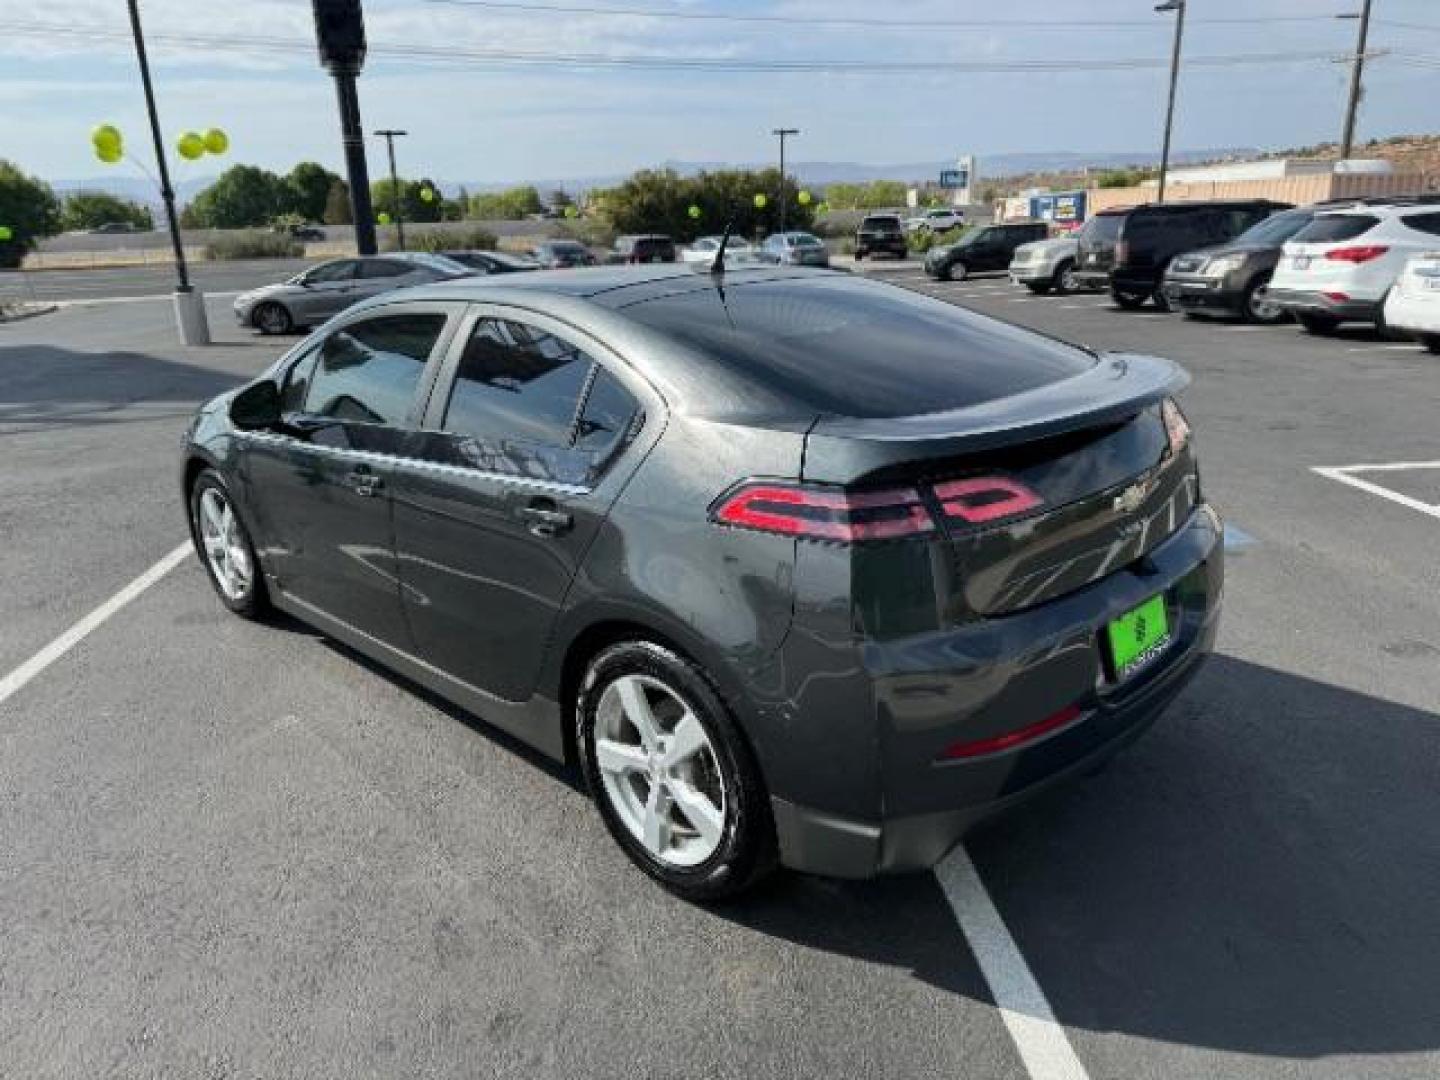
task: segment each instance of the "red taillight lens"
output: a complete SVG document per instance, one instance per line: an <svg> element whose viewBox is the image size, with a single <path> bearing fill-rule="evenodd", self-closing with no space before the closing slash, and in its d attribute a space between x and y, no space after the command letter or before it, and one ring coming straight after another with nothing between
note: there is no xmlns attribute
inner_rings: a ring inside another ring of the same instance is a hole
<svg viewBox="0 0 1440 1080"><path fill-rule="evenodd" d="M1375 245L1342 248L1329 251L1324 256L1325 260L1360 264L1373 260L1387 254L1389 250L1388 246Z"/></svg>
<svg viewBox="0 0 1440 1080"><path fill-rule="evenodd" d="M936 484L934 490L947 517L975 524L982 524L1024 513L1041 505L1043 499L1021 482L1003 477L965 478L964 479Z"/></svg>
<svg viewBox="0 0 1440 1080"><path fill-rule="evenodd" d="M1321 294L1327 299L1337 303L1349 302L1350 298L1349 294L1342 292L1328 291Z"/></svg>
<svg viewBox="0 0 1440 1080"><path fill-rule="evenodd" d="M1187 420L1173 399L1166 398L1162 405L1162 416L1167 435L1170 454L1179 454L1191 437L1191 429Z"/></svg>
<svg viewBox="0 0 1440 1080"><path fill-rule="evenodd" d="M941 752L937 760L961 760L999 752L1033 741L1074 721L1082 715L1079 706L1071 705L1038 722L1005 734L985 739L952 743Z"/></svg>
<svg viewBox="0 0 1440 1080"><path fill-rule="evenodd" d="M747 485L727 497L711 512L714 519L725 524L767 532L844 542L912 536L931 532L936 527L917 490L910 488L858 493L779 484Z"/></svg>

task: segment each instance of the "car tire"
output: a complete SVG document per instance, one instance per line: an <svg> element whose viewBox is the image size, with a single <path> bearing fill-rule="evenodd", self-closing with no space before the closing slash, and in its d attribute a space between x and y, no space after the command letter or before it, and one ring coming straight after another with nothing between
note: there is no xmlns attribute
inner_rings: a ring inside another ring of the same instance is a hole
<svg viewBox="0 0 1440 1080"><path fill-rule="evenodd" d="M1175 310L1168 297L1161 289L1156 289L1153 293L1151 297L1157 310L1161 312L1169 313Z"/></svg>
<svg viewBox="0 0 1440 1080"><path fill-rule="evenodd" d="M857 262L863 260L865 252L857 250L854 257Z"/></svg>
<svg viewBox="0 0 1440 1080"><path fill-rule="evenodd" d="M207 468L200 473L191 488L190 507L192 541L213 588L223 604L233 613L251 619L259 618L269 610L269 602L260 565L247 529L224 482L215 470Z"/></svg>
<svg viewBox="0 0 1440 1080"><path fill-rule="evenodd" d="M1262 292L1269 283L1269 275L1264 275L1251 282L1243 294L1240 310L1246 322L1257 325L1277 325L1286 321L1289 317L1289 312L1273 303L1263 300Z"/></svg>
<svg viewBox="0 0 1440 1080"><path fill-rule="evenodd" d="M1049 294L1052 290L1054 284L1050 281L1041 281L1037 282L1026 282L1026 287L1032 294L1039 295L1044 295Z"/></svg>
<svg viewBox="0 0 1440 1080"><path fill-rule="evenodd" d="M1052 284L1056 292L1062 295L1068 295L1078 291L1079 286L1074 276L1074 261L1070 259L1065 259L1058 265L1052 279Z"/></svg>
<svg viewBox="0 0 1440 1080"><path fill-rule="evenodd" d="M1135 311L1141 309L1150 298L1150 294L1139 294L1128 292L1112 290L1112 298L1115 304L1120 308L1127 311Z"/></svg>
<svg viewBox="0 0 1440 1080"><path fill-rule="evenodd" d="M1425 334L1420 336L1420 342L1431 354L1440 354L1440 335L1434 334Z"/></svg>
<svg viewBox="0 0 1440 1080"><path fill-rule="evenodd" d="M969 271L967 266L962 262L957 261L950 263L943 264L940 271L940 278L944 281L963 281L967 279Z"/></svg>
<svg viewBox="0 0 1440 1080"><path fill-rule="evenodd" d="M584 778L606 827L619 846L640 869L680 897L701 902L724 899L750 889L774 870L777 863L775 834L767 791L753 753L709 678L697 666L666 647L646 640L631 640L605 648L588 665L575 705L576 743ZM694 748L682 759L664 763L679 742ZM651 733L643 735L633 719L639 714Z"/></svg>
<svg viewBox="0 0 1440 1080"><path fill-rule="evenodd" d="M1298 320L1300 324L1307 333L1318 336L1329 336L1335 333L1341 321L1332 316L1321 314L1303 313L1298 315Z"/></svg>
<svg viewBox="0 0 1440 1080"><path fill-rule="evenodd" d="M256 308L251 317L252 324L264 335L279 335L291 332L294 327L294 321L289 311L284 305L274 302L264 302Z"/></svg>

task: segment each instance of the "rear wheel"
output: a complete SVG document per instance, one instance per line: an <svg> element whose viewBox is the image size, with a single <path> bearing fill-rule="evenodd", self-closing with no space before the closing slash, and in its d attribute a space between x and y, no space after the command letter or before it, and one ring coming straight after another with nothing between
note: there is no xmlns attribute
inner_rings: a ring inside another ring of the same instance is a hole
<svg viewBox="0 0 1440 1080"><path fill-rule="evenodd" d="M1425 334L1420 336L1420 340L1424 347L1432 354L1440 354L1440 335L1434 334Z"/></svg>
<svg viewBox="0 0 1440 1080"><path fill-rule="evenodd" d="M1339 320L1330 315L1308 313L1298 314L1299 322L1306 332L1318 336L1328 336L1334 334L1339 325Z"/></svg>
<svg viewBox="0 0 1440 1080"><path fill-rule="evenodd" d="M666 648L645 640L617 644L601 652L588 667L576 705L576 732L583 773L604 822L616 842L641 869L674 892L694 901L714 900L744 892L769 873L776 863L774 830L763 780L749 747L709 680L695 665Z"/></svg>
<svg viewBox="0 0 1440 1080"><path fill-rule="evenodd" d="M1168 297L1162 290L1158 289L1151 295L1155 305L1160 312L1170 312L1174 310L1172 305Z"/></svg>
<svg viewBox="0 0 1440 1080"><path fill-rule="evenodd" d="M252 318L253 323L262 334L271 335L285 334L293 330L293 319L288 310L281 303L267 302L261 304L255 311Z"/></svg>
<svg viewBox="0 0 1440 1080"><path fill-rule="evenodd" d="M1285 321L1288 317L1286 310L1274 301L1267 298L1266 291L1269 281L1268 276L1259 278L1250 284L1244 294L1242 301L1242 313L1248 322L1261 325L1273 325Z"/></svg>
<svg viewBox="0 0 1440 1080"><path fill-rule="evenodd" d="M1148 294L1142 294L1112 290L1112 298L1117 306L1128 311L1140 310L1150 298Z"/></svg>

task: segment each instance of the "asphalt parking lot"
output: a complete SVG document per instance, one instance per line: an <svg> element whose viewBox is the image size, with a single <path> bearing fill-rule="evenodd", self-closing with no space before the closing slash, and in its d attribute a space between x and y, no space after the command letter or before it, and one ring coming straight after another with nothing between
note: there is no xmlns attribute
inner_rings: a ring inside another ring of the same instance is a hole
<svg viewBox="0 0 1440 1080"><path fill-rule="evenodd" d="M1090 346L1172 355L1195 379L1182 400L1198 436L1205 492L1230 522L1226 615L1216 657L1154 730L1101 774L984 828L936 875L855 884L789 876L744 903L708 910L674 900L630 868L567 773L293 621L249 625L222 610L193 557L165 559L185 538L175 479L177 439L195 404L257 372L289 344L237 331L222 297L211 303L215 346L181 349L166 298L105 302L144 294L143 282L71 282L72 307L0 328L0 837L0 1076L771 1077L1434 1077L1440 1074L1440 750L1440 448L1440 364L1421 349L1356 332L1320 341L1289 327L1258 329L1115 311L1099 296L1033 298L998 278L939 285L897 268L896 282ZM63 652L45 648L159 562L166 569Z"/></svg>

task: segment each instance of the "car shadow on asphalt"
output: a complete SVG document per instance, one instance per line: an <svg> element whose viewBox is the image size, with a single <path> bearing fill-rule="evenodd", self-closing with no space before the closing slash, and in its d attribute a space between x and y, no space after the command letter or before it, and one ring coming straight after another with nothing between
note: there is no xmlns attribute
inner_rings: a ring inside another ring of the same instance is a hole
<svg viewBox="0 0 1440 1080"><path fill-rule="evenodd" d="M1440 783L1440 715L1219 655L1149 734L1094 778L1068 786L980 829L967 841L971 856L1057 1016L1069 1028L1237 1053L1306 1059L1333 1055L1420 1052L1440 1049L1440 815L1435 812ZM717 915L800 944L913 971L916 977L954 992L991 1000L932 875L859 883L830 882L790 875L751 901L714 910Z"/></svg>
<svg viewBox="0 0 1440 1080"><path fill-rule="evenodd" d="M126 351L82 352L41 344L0 346L0 425L40 425L24 429L30 432L52 428L136 422L189 416L195 405L245 381L241 376L154 355ZM151 409L140 415L124 414L126 407L142 402L149 406L173 402L179 407L172 412L158 413Z"/></svg>

